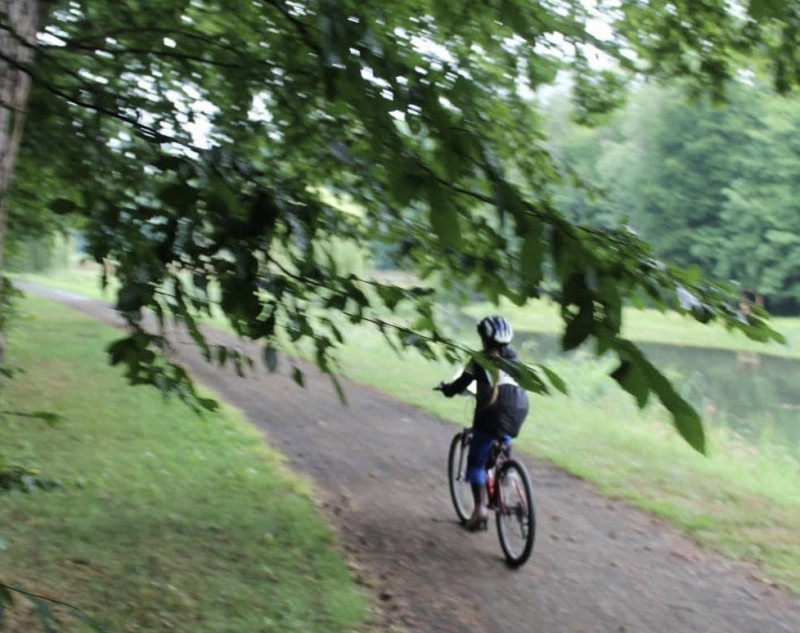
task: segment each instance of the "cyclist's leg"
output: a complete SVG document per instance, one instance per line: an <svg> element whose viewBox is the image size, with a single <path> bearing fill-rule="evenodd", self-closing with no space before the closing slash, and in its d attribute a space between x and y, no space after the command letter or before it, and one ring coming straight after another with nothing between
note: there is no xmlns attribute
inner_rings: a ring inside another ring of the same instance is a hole
<svg viewBox="0 0 800 633"><path fill-rule="evenodd" d="M494 435L478 430L474 430L470 445L469 455L468 453L466 479L471 485L472 494L475 500L475 509L472 515L465 525L468 529L478 529L484 526L488 515L486 493L486 485L487 477L486 468L495 440Z"/></svg>
<svg viewBox="0 0 800 633"><path fill-rule="evenodd" d="M491 454L495 439L495 435L479 430L473 430L467 461L467 468L466 479L471 483L485 486L487 478L486 468Z"/></svg>

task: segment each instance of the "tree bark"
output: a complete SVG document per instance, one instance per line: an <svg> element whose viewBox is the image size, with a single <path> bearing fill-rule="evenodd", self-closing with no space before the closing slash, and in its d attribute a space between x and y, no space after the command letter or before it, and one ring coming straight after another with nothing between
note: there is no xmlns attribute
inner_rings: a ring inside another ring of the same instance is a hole
<svg viewBox="0 0 800 633"><path fill-rule="evenodd" d="M31 81L27 69L33 58L35 40L42 14L43 0L0 0L0 278L4 271L5 236L7 215L7 197L20 144ZM3 360L5 347L4 332L0 331L0 364ZM2 286L0 286L0 311L5 305ZM0 313L0 324L5 320Z"/></svg>

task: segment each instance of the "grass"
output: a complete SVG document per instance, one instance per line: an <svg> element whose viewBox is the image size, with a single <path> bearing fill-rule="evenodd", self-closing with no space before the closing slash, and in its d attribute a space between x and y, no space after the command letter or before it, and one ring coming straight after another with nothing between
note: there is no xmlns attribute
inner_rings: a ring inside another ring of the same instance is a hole
<svg viewBox="0 0 800 633"><path fill-rule="evenodd" d="M755 446L720 428L709 429L709 456L701 456L690 449L673 430L664 411L655 405L641 412L607 375L609 367L580 354L576 359L555 361L549 365L569 381L570 396L532 396L532 412L516 444L530 453L546 459L595 484L604 494L626 500L665 517L703 544L733 558L753 561L760 565L766 575L800 593L800 482L800 465L797 454L767 441ZM468 423L471 405L467 399L444 399L430 388L457 370L444 363L428 363L412 352L396 356L378 334L361 327L338 354L344 374L354 380L371 385L446 420ZM678 317L632 311L627 313L629 336L637 340L734 349L749 348L752 344L719 328L705 327ZM558 332L557 314L552 307L536 305L509 314L518 330ZM800 356L793 342L800 339L798 320L783 319L774 324L788 335L789 346L771 348L788 356ZM475 304L466 310L477 315L498 309Z"/></svg>
<svg viewBox="0 0 800 633"><path fill-rule="evenodd" d="M12 279L19 278L46 285L54 286L64 291L113 302L114 294L110 291L117 286L110 284L110 288L105 290L101 288L100 277L100 272L95 264L76 265L45 274L39 274L11 275Z"/></svg>
<svg viewBox="0 0 800 633"><path fill-rule="evenodd" d="M235 409L225 405L220 412L198 418L178 402L166 402L152 389L129 389L117 371L110 370L102 348L119 333L67 308L38 299L26 299L21 306L30 317L13 333L8 361L27 372L4 387L2 408L10 411L45 410L61 412L69 421L53 427L7 414L0 422L3 455L65 481L60 491L4 494L0 511L2 580L57 600L67 601L120 632L158 631L215 632L268 631L349 631L363 626L369 605L337 551L336 538L316 508L309 483L288 470L283 461ZM11 612L7 630L14 633L36 630L32 607L21 601ZM88 628L72 620L63 631L84 631Z"/></svg>

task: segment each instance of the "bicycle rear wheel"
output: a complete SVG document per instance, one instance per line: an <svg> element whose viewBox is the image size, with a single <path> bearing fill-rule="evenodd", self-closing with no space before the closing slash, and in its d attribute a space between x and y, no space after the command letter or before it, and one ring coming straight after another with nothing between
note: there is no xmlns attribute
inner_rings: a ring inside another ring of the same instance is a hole
<svg viewBox="0 0 800 633"><path fill-rule="evenodd" d="M509 566L518 567L524 564L530 556L534 545L536 521L534 500L531 481L527 471L522 464L514 460L508 460L503 465L497 478L500 489L500 503L495 514L499 540Z"/></svg>
<svg viewBox="0 0 800 633"><path fill-rule="evenodd" d="M457 515L461 522L466 521L472 514L474 507L474 502L470 484L466 481L467 459L470 435L469 431L465 430L456 434L451 443L448 458L448 479L451 498Z"/></svg>

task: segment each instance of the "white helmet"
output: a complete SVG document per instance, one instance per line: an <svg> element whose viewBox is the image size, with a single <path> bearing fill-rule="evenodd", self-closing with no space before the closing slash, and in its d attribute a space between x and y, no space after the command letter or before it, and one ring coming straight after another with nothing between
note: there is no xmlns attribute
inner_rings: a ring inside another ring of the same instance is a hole
<svg viewBox="0 0 800 633"><path fill-rule="evenodd" d="M489 316L482 319L477 325L478 332L482 339L498 344L506 344L510 343L513 337L513 329L510 323L506 318L499 316Z"/></svg>

